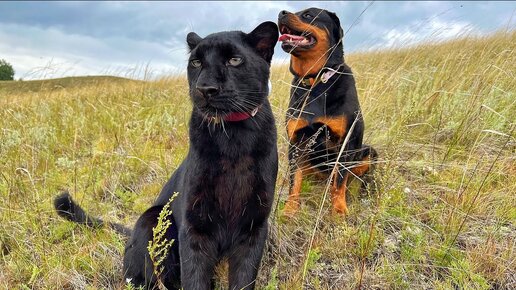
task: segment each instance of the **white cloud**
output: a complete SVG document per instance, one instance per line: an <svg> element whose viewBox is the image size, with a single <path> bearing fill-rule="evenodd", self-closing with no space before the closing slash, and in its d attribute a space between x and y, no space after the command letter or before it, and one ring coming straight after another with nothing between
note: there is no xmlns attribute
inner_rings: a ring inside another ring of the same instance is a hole
<svg viewBox="0 0 516 290"><path fill-rule="evenodd" d="M484 32L508 25L516 7L515 3L441 2L375 2L361 15L370 2L329 2L325 1L305 2L284 1L280 2L265 1L255 2L131 2L0 2L0 57L12 63L17 72L16 77L32 78L90 74L113 74L125 76L143 76L144 67L149 63L155 75L160 74L184 72L187 56L185 40L187 32L194 31L203 36L222 30L239 30L249 32L262 21L276 21L280 10L295 12L312 6L324 8L337 13L345 32L354 23L353 28L346 34L344 43L346 52L411 44L430 39L447 39L467 31ZM281 50L278 44L273 63L288 63L288 55Z"/></svg>
<svg viewBox="0 0 516 290"><path fill-rule="evenodd" d="M435 18L423 23L396 28L386 31L379 41L369 47L373 50L385 48L393 48L411 45L422 42L433 41L439 41L453 38L472 33L473 29L472 25L470 23L457 21L453 22L448 22Z"/></svg>
<svg viewBox="0 0 516 290"><path fill-rule="evenodd" d="M186 61L187 54L185 44L175 40L159 43L116 37L102 39L76 34L67 34L55 28L40 28L33 26L28 26L12 24L0 24L0 55L14 66L17 78L31 79L45 77L59 77L73 75L90 75L107 74L140 78L144 76L145 66L149 65L153 75L172 73L182 71L182 66Z"/></svg>

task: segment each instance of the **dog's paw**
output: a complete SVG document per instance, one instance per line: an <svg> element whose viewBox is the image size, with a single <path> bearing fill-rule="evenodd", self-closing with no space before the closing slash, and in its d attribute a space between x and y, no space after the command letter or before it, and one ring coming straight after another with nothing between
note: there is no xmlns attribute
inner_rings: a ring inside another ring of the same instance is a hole
<svg viewBox="0 0 516 290"><path fill-rule="evenodd" d="M348 214L348 210L347 206L346 201L341 199L338 199L333 201L333 212L340 215L345 216Z"/></svg>
<svg viewBox="0 0 516 290"><path fill-rule="evenodd" d="M287 201L283 210L283 215L287 217L294 217L298 211L299 209L299 202L295 201Z"/></svg>

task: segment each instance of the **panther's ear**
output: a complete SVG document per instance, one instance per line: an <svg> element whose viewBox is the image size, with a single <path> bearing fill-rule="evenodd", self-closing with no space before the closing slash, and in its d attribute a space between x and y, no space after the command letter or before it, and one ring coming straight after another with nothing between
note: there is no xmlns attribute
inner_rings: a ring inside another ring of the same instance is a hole
<svg viewBox="0 0 516 290"><path fill-rule="evenodd" d="M202 38L194 32L189 32L191 33L188 33L186 40L189 47L190 51L194 49L202 40Z"/></svg>
<svg viewBox="0 0 516 290"><path fill-rule="evenodd" d="M250 33L245 36L249 44L269 63L270 63L274 52L274 48L278 40L279 34L278 30L278 26L273 22L267 21L269 22L263 22Z"/></svg>
<svg viewBox="0 0 516 290"><path fill-rule="evenodd" d="M332 32L337 39L342 39L343 37L343 30L341 26L340 21L338 17L335 13L331 12L328 12L328 14L333 21L335 26L334 27L333 32Z"/></svg>

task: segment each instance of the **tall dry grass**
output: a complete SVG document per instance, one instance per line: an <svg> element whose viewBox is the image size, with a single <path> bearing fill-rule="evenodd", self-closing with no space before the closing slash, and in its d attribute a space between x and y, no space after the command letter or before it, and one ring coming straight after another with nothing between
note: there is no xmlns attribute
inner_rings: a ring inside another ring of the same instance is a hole
<svg viewBox="0 0 516 290"><path fill-rule="evenodd" d="M279 130L280 169L277 188L278 208L271 218L272 232L258 282L259 289L491 289L510 289L515 287L516 143L514 138L516 38L516 32L502 32L486 37L470 37L438 44L425 44L403 49L353 54L345 58L353 69L366 124L366 142L378 149L380 156L376 173L379 189L376 194L359 196L356 183L351 191L350 215L345 219L330 216L328 201L320 200L325 186L315 180L303 183L301 212L295 219L283 219L280 214L287 192L287 143L283 120L288 101L291 77L286 66L275 67L272 74L273 92L271 97ZM150 82L108 81L54 85L51 80L30 91L0 83L0 250L0 287L8 289L111 289L121 287L121 261L124 239L108 229L93 230L58 219L52 208L52 197L66 187L89 212L107 219L131 225L154 199L163 184L185 156L188 144L187 130L190 107L185 78L179 77ZM321 202L324 210L318 215Z"/></svg>

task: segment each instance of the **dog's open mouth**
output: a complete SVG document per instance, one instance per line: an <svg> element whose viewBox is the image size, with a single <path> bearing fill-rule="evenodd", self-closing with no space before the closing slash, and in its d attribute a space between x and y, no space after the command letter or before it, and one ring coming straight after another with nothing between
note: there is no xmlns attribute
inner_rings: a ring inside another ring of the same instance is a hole
<svg viewBox="0 0 516 290"><path fill-rule="evenodd" d="M308 32L302 32L296 31L287 26L283 24L279 26L281 34L278 40L282 42L282 48L285 49L306 48L310 48L315 44L317 40Z"/></svg>

